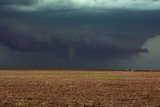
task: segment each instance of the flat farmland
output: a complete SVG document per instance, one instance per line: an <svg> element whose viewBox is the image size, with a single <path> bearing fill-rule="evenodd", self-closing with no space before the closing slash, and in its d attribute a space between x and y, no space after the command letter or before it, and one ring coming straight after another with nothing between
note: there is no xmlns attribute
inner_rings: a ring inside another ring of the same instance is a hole
<svg viewBox="0 0 160 107"><path fill-rule="evenodd" d="M0 70L0 107L160 107L160 72L147 72L143 71L139 72L138 71L134 72L128 71L88 71L82 70L84 71L68 70Z"/></svg>

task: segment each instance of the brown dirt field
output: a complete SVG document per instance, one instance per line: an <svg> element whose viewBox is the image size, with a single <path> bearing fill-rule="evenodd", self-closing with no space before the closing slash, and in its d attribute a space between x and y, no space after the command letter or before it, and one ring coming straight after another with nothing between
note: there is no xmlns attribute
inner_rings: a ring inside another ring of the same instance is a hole
<svg viewBox="0 0 160 107"><path fill-rule="evenodd" d="M114 71L56 71L51 71L21 70L14 71L4 70L0 70L0 107L160 107L160 72L136 72Z"/></svg>

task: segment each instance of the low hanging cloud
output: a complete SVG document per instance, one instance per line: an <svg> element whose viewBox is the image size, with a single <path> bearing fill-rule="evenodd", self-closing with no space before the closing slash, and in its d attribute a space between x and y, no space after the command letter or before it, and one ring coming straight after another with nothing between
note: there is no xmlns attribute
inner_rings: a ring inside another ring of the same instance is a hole
<svg viewBox="0 0 160 107"><path fill-rule="evenodd" d="M50 12L46 13L20 13L21 17L18 16L2 18L3 22L1 22L0 33L0 43L8 47L12 50L23 51L50 51L55 52L57 56L62 57L68 57L73 61L74 57L99 60L104 60L121 58L123 59L132 57L137 55L141 53L145 53L149 51L149 50L143 48L143 44L149 39L154 37L157 34L159 34L159 25L157 22L159 15L156 20L151 20L155 14L157 17L157 13L153 13L151 17L150 13L137 12L133 12L129 16L130 12L108 13L100 13L84 12L84 13L77 11L70 11L66 13L62 13L56 12L52 14Z"/></svg>

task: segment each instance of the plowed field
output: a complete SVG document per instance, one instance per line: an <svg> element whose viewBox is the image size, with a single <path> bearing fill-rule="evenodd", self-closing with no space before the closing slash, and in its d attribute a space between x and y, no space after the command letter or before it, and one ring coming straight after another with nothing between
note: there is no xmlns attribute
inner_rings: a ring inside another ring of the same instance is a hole
<svg viewBox="0 0 160 107"><path fill-rule="evenodd" d="M142 72L108 71L77 71L47 70L41 71L37 70L0 70L0 107L160 107L160 72Z"/></svg>

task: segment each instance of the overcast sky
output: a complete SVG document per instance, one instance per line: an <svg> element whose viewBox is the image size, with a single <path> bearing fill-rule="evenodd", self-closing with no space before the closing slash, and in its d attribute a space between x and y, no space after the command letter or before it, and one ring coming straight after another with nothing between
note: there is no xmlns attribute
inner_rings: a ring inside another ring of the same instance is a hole
<svg viewBox="0 0 160 107"><path fill-rule="evenodd" d="M1 0L0 3L0 67L5 68L11 67L18 68L47 68L92 69L160 69L160 61L159 57L160 51L160 2L159 0Z"/></svg>

